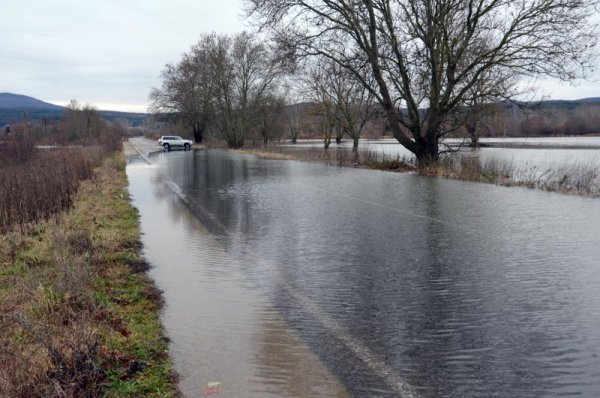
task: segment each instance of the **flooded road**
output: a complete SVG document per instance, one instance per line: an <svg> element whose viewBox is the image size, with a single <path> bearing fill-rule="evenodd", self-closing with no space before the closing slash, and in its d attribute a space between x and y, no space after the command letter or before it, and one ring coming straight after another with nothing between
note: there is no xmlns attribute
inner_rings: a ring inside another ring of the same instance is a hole
<svg viewBox="0 0 600 398"><path fill-rule="evenodd" d="M573 394L596 397L600 392L600 239L600 200L402 174L332 167L302 162L263 160L250 156L219 151L179 152L153 155L153 167L136 160L128 166L131 193L140 213L146 258L155 266L151 273L165 293L166 305L164 319L185 395L200 396L207 383L220 381L223 396L555 396Z"/></svg>

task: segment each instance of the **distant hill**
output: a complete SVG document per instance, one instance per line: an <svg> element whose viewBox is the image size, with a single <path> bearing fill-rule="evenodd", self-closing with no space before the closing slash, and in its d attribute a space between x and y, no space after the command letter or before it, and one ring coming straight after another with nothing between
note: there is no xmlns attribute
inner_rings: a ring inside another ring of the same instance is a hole
<svg viewBox="0 0 600 398"><path fill-rule="evenodd" d="M10 93L0 93L0 127L6 124L10 124L22 121L26 119L31 122L40 121L44 119L51 121L60 119L65 109L64 107L45 102L28 96ZM142 113L137 113L99 110L99 112L102 118L109 121L120 120L126 120L133 126L140 126L149 115Z"/></svg>
<svg viewBox="0 0 600 398"><path fill-rule="evenodd" d="M594 98L587 98L578 100L578 102L583 103L600 103L600 97L596 97Z"/></svg>
<svg viewBox="0 0 600 398"><path fill-rule="evenodd" d="M10 93L0 93L0 109L29 110L51 110L62 111L64 108L60 106L42 101L28 96Z"/></svg>
<svg viewBox="0 0 600 398"><path fill-rule="evenodd" d="M585 104L590 104L594 105L596 104L600 104L600 97L593 98L587 98L575 100L551 100L535 102L528 102L523 104L530 106L535 109L536 108L553 109L551 108L573 109L580 105Z"/></svg>

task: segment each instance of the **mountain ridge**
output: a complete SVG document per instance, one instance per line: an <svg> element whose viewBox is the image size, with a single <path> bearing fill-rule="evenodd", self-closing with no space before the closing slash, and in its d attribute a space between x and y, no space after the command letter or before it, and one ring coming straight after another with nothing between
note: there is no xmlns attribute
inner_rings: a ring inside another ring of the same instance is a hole
<svg viewBox="0 0 600 398"><path fill-rule="evenodd" d="M59 120L63 115L65 107L49 103L29 96L5 92L0 92L0 127L4 125L20 122L25 119L29 121L39 121L45 119L50 121L55 120ZM126 119L134 126L140 126L149 115L144 113L113 111L111 110L98 110L101 117L107 120L112 121L119 119Z"/></svg>
<svg viewBox="0 0 600 398"><path fill-rule="evenodd" d="M28 110L63 110L64 107L46 102L29 96L5 92L0 92L0 108L3 109Z"/></svg>

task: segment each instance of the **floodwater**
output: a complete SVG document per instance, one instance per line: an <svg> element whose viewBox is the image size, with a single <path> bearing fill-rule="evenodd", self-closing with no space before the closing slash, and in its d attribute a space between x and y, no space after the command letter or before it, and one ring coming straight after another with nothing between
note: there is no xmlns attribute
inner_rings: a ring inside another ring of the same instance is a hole
<svg viewBox="0 0 600 398"><path fill-rule="evenodd" d="M475 150L467 148L462 149L461 153L478 157L482 163L489 161L498 161L514 168L514 178L518 179L522 175L542 174L548 170L559 170L564 167L581 166L595 169L600 172L600 137L551 137L547 138L482 138L480 143L492 145L495 147L486 147ZM398 157L411 159L414 155L401 145L395 139L365 140L360 141L359 150L365 150L381 158L394 159ZM302 140L295 144L286 143L281 145L288 148L322 148L323 144L321 140ZM330 149L342 148L350 151L353 143L347 140L338 145L332 143ZM464 140L448 139L447 143L456 149L458 145L464 144Z"/></svg>
<svg viewBox="0 0 600 398"><path fill-rule="evenodd" d="M152 157L152 167L136 160L127 167L131 194L140 214L146 256L153 266L152 275L165 293L164 319L183 392L188 396L200 396L207 383L219 381L222 396L412 396L419 397L600 395L600 200L406 174L342 168L292 161L266 160L230 152L208 151L162 153Z"/></svg>

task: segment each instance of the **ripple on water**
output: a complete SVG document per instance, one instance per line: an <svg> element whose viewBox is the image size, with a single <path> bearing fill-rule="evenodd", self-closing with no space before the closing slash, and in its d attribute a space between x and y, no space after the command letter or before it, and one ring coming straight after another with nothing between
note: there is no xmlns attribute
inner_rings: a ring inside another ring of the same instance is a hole
<svg viewBox="0 0 600 398"><path fill-rule="evenodd" d="M165 321L171 337L178 369L182 369L184 390L191 394L211 379L224 380L223 391L245 392L240 396L329 396L345 393L340 382L355 396L550 396L575 393L590 396L600 393L600 340L600 306L597 231L600 220L600 202L588 199L424 177L330 167L294 162L275 162L215 151L163 155L159 168L189 200L214 217L195 214L206 223L202 227L181 203L157 196L143 200L136 198L136 184L147 184L137 171L131 182L134 199L139 203L147 255L155 266L153 273L166 295ZM165 240L181 248L181 254L160 252ZM214 218L224 227L210 228Z"/></svg>

